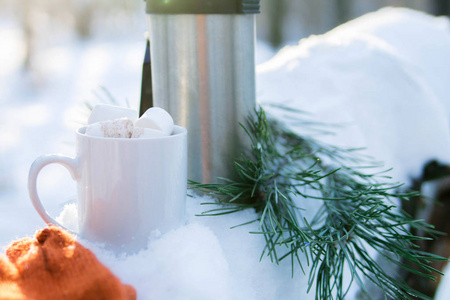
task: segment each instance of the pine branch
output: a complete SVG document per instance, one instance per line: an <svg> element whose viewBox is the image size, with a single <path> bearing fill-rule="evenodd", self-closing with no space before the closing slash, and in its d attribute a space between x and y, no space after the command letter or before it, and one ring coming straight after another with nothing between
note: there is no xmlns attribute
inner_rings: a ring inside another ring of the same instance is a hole
<svg viewBox="0 0 450 300"><path fill-rule="evenodd" d="M209 203L218 207L206 211L201 215L212 216L232 213L251 208L259 211L259 231L251 233L264 235L266 243L260 258L267 257L276 263L288 259L292 262L292 275L296 264L305 273L301 257L305 258L309 266L309 290L316 284L316 299L343 299L354 281L365 291L364 279L371 281L382 289L385 295L397 299L429 299L399 279L387 274L368 251L371 247L382 257L401 269L415 273L427 279L435 280L433 273L442 273L428 266L431 261L443 261L447 259L432 254L419 251L414 241L425 239L411 234L410 227L436 236L432 226L420 220L414 220L399 209L394 203L395 199L406 200L418 194L401 191L401 185L382 182L386 177L385 172L367 173L361 171L361 166L350 166L365 160L353 149L343 149L321 143L311 138L304 138L292 132L281 123L267 118L264 110L260 107L248 120L247 126L242 126L251 140L250 152L242 155L235 163L238 179L220 179L224 183L212 184L190 183L191 188L218 197L218 203ZM301 201L322 201L322 206L310 221L301 217ZM344 284L344 271L347 267L351 271L352 281L348 284ZM405 261L411 262L418 268L412 269ZM237 226L255 222L255 219L248 222ZM332 164L322 162L331 160Z"/></svg>

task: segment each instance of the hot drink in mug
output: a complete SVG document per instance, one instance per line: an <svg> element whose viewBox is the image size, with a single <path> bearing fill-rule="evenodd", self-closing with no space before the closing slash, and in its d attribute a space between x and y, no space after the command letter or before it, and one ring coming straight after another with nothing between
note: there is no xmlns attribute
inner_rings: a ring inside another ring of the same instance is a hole
<svg viewBox="0 0 450 300"><path fill-rule="evenodd" d="M103 243L115 252L136 252L145 247L152 231L157 230L163 233L184 224L187 181L187 130L179 126L174 126L163 134L154 128L127 128L128 120L110 121L96 123L78 129L76 133L76 158L59 155L44 155L35 160L30 170L29 183L30 198L41 217L49 224L61 225L45 211L37 193L36 180L41 169L48 164L57 163L67 167L77 184L78 198L78 215L79 233L82 237ZM109 133L117 131L119 135L130 135L125 137L106 137L96 133L103 131ZM86 134L87 130L95 134ZM134 132L136 137L131 138Z"/></svg>

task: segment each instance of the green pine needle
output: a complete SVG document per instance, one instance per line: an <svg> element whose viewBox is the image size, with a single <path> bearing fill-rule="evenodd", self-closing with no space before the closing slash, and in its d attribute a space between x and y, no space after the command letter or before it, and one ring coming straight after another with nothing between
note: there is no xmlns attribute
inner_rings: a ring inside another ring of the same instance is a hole
<svg viewBox="0 0 450 300"><path fill-rule="evenodd" d="M215 216L233 213L252 208L259 212L258 231L251 233L264 235L266 243L260 259L267 257L276 264L285 259L290 259L292 266L292 275L296 264L305 273L301 258L305 258L309 266L309 290L315 285L317 299L344 299L351 285L355 282L365 291L364 280L369 280L381 288L386 296L396 299L429 299L402 281L386 273L366 249L373 248L387 261L408 272L412 272L431 280L435 280L433 273L441 273L428 265L433 261L442 261L447 259L432 254L419 251L415 242L425 238L411 235L410 228L437 235L432 226L420 220L413 220L394 204L393 199L406 200L418 193L400 192L401 185L381 182L388 177L382 172L370 174L361 172L361 167L350 166L365 160L353 149L345 149L323 144L311 138L303 138L276 121L267 119L264 109L259 108L249 117L247 126L242 126L251 140L250 153L243 154L235 163L237 179L220 179L224 183L206 184L190 181L190 187L218 198L218 203L207 203L218 207L204 212L204 216ZM320 201L324 203L311 220L301 218L301 201ZM350 270L352 278L349 284L344 283L344 272L346 268ZM324 164L324 158L334 164ZM250 220L239 227L256 221Z"/></svg>

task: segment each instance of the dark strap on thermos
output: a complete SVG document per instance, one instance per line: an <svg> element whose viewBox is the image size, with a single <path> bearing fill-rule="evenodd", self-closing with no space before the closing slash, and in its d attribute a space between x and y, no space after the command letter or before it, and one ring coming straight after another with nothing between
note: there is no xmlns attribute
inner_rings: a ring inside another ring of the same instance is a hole
<svg viewBox="0 0 450 300"><path fill-rule="evenodd" d="M143 66L142 80L141 95L140 109L139 113L140 117L148 108L153 107L153 103L152 80L151 70L150 51L150 43L147 39L146 49Z"/></svg>

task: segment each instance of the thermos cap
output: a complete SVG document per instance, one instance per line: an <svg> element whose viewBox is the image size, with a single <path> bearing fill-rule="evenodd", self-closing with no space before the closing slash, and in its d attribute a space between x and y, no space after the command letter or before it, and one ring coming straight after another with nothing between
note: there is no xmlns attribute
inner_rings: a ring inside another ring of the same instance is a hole
<svg viewBox="0 0 450 300"><path fill-rule="evenodd" d="M146 12L149 14L256 14L260 12L260 0L146 0Z"/></svg>

